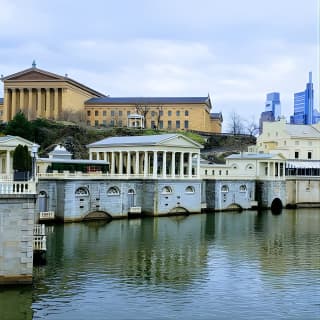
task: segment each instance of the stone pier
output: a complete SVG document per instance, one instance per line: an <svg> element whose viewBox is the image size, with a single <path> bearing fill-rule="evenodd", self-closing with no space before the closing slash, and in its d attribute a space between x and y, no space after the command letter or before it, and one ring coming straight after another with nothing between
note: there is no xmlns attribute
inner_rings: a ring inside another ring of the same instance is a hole
<svg viewBox="0 0 320 320"><path fill-rule="evenodd" d="M33 260L33 232L36 196L35 194L8 194L4 195L0 195L0 285L9 284L28 284L32 283Z"/></svg>

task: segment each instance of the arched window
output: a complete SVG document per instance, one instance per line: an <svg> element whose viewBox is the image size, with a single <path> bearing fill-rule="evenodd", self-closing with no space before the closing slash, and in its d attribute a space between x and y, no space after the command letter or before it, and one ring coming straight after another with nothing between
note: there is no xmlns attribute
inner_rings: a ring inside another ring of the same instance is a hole
<svg viewBox="0 0 320 320"><path fill-rule="evenodd" d="M107 195L111 196L115 196L120 195L120 191L118 187L114 186L112 187L110 187L107 192Z"/></svg>
<svg viewBox="0 0 320 320"><path fill-rule="evenodd" d="M212 175L216 174L215 173L213 169L212 171Z"/></svg>
<svg viewBox="0 0 320 320"><path fill-rule="evenodd" d="M254 165L252 164L248 164L246 167L247 170L253 170L254 169Z"/></svg>
<svg viewBox="0 0 320 320"><path fill-rule="evenodd" d="M78 196L89 196L89 192L87 188L85 187L80 187L75 191L75 195Z"/></svg>
<svg viewBox="0 0 320 320"><path fill-rule="evenodd" d="M225 193L229 192L229 189L227 185L223 185L221 188L221 192Z"/></svg>
<svg viewBox="0 0 320 320"><path fill-rule="evenodd" d="M238 168L237 164L233 163L231 166L233 170L234 168L234 170L238 169Z"/></svg>
<svg viewBox="0 0 320 320"><path fill-rule="evenodd" d="M172 188L170 186L167 186L163 187L163 188L161 193L164 194L171 194L172 192Z"/></svg>
<svg viewBox="0 0 320 320"><path fill-rule="evenodd" d="M47 198L47 193L44 191L40 191L39 193L39 197L43 198Z"/></svg>
<svg viewBox="0 0 320 320"><path fill-rule="evenodd" d="M191 193L195 193L195 188L192 186L187 186L185 190L185 192L191 194Z"/></svg>
<svg viewBox="0 0 320 320"><path fill-rule="evenodd" d="M135 194L135 190L133 189L129 189L128 192L129 195Z"/></svg>
<svg viewBox="0 0 320 320"><path fill-rule="evenodd" d="M205 173L206 176L208 174L208 170L206 168Z"/></svg>
<svg viewBox="0 0 320 320"><path fill-rule="evenodd" d="M247 186L245 185L241 185L239 189L240 189L240 192L246 192L247 190Z"/></svg>

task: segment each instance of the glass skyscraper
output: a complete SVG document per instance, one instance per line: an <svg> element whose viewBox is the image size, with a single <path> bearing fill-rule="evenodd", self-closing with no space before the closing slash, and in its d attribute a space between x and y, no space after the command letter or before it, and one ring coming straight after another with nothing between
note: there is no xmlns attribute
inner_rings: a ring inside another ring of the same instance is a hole
<svg viewBox="0 0 320 320"><path fill-rule="evenodd" d="M312 79L312 72L309 72L309 81L306 86L306 88L304 91L300 92L294 94L294 115L290 117L290 122L294 124L312 124L316 122L316 120L313 114L314 110L314 95Z"/></svg>

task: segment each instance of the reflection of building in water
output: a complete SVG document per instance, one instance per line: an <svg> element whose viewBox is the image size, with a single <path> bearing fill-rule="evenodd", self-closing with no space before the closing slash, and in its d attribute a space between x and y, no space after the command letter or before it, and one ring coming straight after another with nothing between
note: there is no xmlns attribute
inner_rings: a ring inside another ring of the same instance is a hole
<svg viewBox="0 0 320 320"><path fill-rule="evenodd" d="M66 280L73 274L72 284L65 283L66 288L75 284L77 275L93 272L104 274L110 279L110 277L116 281L121 281L137 283L144 282L176 286L187 286L201 273L206 272L208 250L205 237L206 221L206 215L181 218L145 219L133 224L126 220L116 221L102 226L95 223L64 225L56 225L55 234L48 236L48 271L47 278L57 273L49 271L50 260L58 261ZM45 281L50 283L50 278Z"/></svg>

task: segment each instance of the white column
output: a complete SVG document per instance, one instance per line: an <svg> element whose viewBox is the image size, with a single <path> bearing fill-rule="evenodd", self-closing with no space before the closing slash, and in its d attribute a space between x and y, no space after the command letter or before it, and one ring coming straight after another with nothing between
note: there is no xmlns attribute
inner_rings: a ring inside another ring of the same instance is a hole
<svg viewBox="0 0 320 320"><path fill-rule="evenodd" d="M268 162L267 169L267 175L269 178L270 174L270 162Z"/></svg>
<svg viewBox="0 0 320 320"><path fill-rule="evenodd" d="M182 151L180 154L180 177L183 177L184 175L183 168L184 170L184 154Z"/></svg>
<svg viewBox="0 0 320 320"><path fill-rule="evenodd" d="M196 172L197 170L196 175L199 179L200 175L200 151L197 155L197 169Z"/></svg>
<svg viewBox="0 0 320 320"><path fill-rule="evenodd" d="M131 173L131 154L129 150L127 153L127 175L130 175Z"/></svg>
<svg viewBox="0 0 320 320"><path fill-rule="evenodd" d="M114 174L115 172L115 155L113 151L111 153L111 174Z"/></svg>
<svg viewBox="0 0 320 320"><path fill-rule="evenodd" d="M136 151L135 154L135 173L136 175L139 174L139 151Z"/></svg>
<svg viewBox="0 0 320 320"><path fill-rule="evenodd" d="M191 179L192 176L192 152L189 152L188 167L188 174Z"/></svg>
<svg viewBox="0 0 320 320"><path fill-rule="evenodd" d="M166 163L166 151L163 151L163 155L162 160L163 158L162 169L162 173L163 177L166 177L166 170L167 172Z"/></svg>
<svg viewBox="0 0 320 320"><path fill-rule="evenodd" d="M154 151L153 154L153 176L154 178L157 177L157 168L158 164L157 157L157 151Z"/></svg>
<svg viewBox="0 0 320 320"><path fill-rule="evenodd" d="M275 160L273 163L273 172L272 177L275 177Z"/></svg>
<svg viewBox="0 0 320 320"><path fill-rule="evenodd" d="M172 177L175 177L175 153L173 150L172 154L172 158L171 169L171 173Z"/></svg>
<svg viewBox="0 0 320 320"><path fill-rule="evenodd" d="M10 177L11 170L10 157L10 152L8 149L6 152L6 173L8 180Z"/></svg>
<svg viewBox="0 0 320 320"><path fill-rule="evenodd" d="M147 176L148 172L148 153L146 150L144 153L144 176Z"/></svg>
<svg viewBox="0 0 320 320"><path fill-rule="evenodd" d="M119 174L122 174L123 172L123 154L121 150L119 153Z"/></svg>

